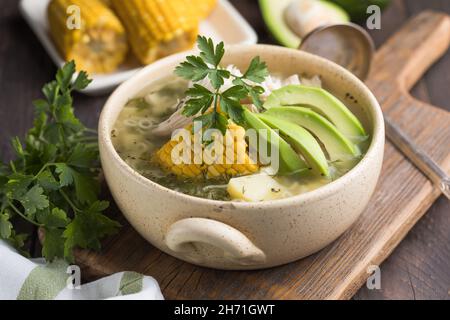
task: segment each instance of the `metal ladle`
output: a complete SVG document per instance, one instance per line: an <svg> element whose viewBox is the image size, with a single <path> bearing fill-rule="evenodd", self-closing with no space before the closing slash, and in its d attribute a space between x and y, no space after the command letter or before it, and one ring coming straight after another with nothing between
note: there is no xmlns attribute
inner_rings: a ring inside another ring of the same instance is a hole
<svg viewBox="0 0 450 320"><path fill-rule="evenodd" d="M369 73L375 50L375 45L370 35L361 27L351 22L346 24L334 24L322 26L315 29L308 34L303 38L299 49L323 57L336 63L344 67L350 71L363 81L367 79Z"/></svg>
<svg viewBox="0 0 450 320"><path fill-rule="evenodd" d="M299 49L323 57L336 63L344 67L350 71L363 81L366 80L369 74L375 50L374 42L366 30L355 24L350 23L346 24L334 24L322 26L315 29L308 34L303 38ZM386 130L386 135L391 142L431 181L438 186L445 196L450 200L450 179L446 172L404 133L389 117L385 116L384 118Z"/></svg>

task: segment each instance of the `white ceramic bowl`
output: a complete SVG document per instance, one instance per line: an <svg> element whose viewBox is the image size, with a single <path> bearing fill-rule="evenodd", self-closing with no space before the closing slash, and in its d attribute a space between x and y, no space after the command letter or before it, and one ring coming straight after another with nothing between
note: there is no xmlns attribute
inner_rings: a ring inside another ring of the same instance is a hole
<svg viewBox="0 0 450 320"><path fill-rule="evenodd" d="M362 122L370 136L371 144L364 158L347 174L327 185L310 192L286 199L254 203L215 201L185 195L163 187L142 176L125 163L116 152L111 141L111 130L122 108L128 100L138 94L151 83L172 74L174 69L184 58L185 54L171 56L147 67L122 85L111 95L102 112L99 125L100 153L105 176L114 198L127 219L141 235L159 249L180 259L204 266L221 269L258 269L284 264L309 255L321 249L336 239L352 225L367 205L375 188L381 169L384 147L384 129L382 113L379 105L372 93L363 83L349 72L337 65L319 57L295 50L266 45L228 46L223 64L234 64L243 70L252 58L258 54L267 63L271 73L314 75L320 75L326 88L346 103Z"/></svg>

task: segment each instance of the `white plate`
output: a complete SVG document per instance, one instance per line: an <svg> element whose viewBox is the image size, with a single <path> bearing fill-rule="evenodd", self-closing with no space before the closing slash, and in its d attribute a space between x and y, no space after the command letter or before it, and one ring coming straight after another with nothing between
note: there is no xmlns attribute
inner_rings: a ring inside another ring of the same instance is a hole
<svg viewBox="0 0 450 320"><path fill-rule="evenodd" d="M255 44L257 41L257 36L255 32L247 22L227 0L219 0L217 6L212 14L204 21L200 24L200 34L210 37L215 41L223 41L227 44ZM64 61L58 52L49 36L46 10L50 0L21 0L20 5L20 9L22 14L42 44L57 66L62 66ZM91 75L93 82L82 92L91 95L103 94L111 91L122 82L128 79L143 67L133 68L120 67L116 72L105 75Z"/></svg>

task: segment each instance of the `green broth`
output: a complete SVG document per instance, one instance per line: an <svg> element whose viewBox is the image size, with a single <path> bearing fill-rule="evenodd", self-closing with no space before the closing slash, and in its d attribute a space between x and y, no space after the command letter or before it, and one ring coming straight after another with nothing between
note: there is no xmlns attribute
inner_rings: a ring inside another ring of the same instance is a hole
<svg viewBox="0 0 450 320"><path fill-rule="evenodd" d="M143 91L142 94L131 100L125 105L119 116L111 133L113 143L116 150L123 160L141 175L163 186L176 191L193 196L215 200L232 200L226 189L228 179L193 180L186 178L181 178L163 171L158 165L151 161L152 157L156 151L168 141L170 137L158 137L153 135L151 130L153 126L165 120L175 111L173 107L177 105L178 101L183 98L188 85L186 81L171 77L155 84ZM331 178L327 178L308 173L301 176L296 175L288 176L275 176L276 181L286 187L292 195L304 193L320 187L342 176L357 164L362 156L356 158L330 163ZM368 139L358 144L363 155L366 151L370 141Z"/></svg>

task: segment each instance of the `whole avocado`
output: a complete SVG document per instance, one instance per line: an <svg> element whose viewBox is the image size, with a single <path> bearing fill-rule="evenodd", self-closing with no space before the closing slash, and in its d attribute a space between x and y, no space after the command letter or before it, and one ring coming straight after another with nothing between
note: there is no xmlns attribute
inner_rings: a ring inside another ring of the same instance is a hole
<svg viewBox="0 0 450 320"><path fill-rule="evenodd" d="M360 22L365 20L368 16L367 11L368 6L373 5L378 5L382 10L388 6L391 0L329 0L335 3L343 8L350 15L352 20L356 22Z"/></svg>

